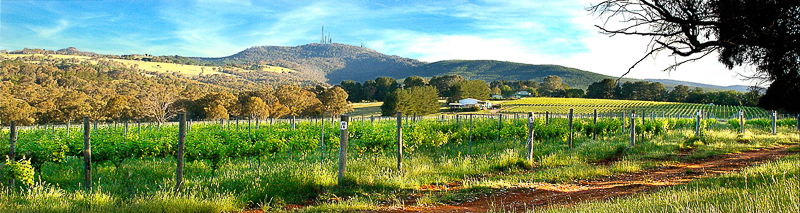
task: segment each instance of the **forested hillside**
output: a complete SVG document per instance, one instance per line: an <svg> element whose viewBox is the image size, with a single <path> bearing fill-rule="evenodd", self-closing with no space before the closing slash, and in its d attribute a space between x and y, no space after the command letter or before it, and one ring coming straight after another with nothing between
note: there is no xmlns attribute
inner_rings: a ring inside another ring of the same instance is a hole
<svg viewBox="0 0 800 213"><path fill-rule="evenodd" d="M6 124L12 119L22 124L45 123L57 123L75 121L87 115L93 120L134 120L163 122L181 112L187 112L192 119L212 119L253 116L262 118L292 115L307 116L318 115L323 112L340 113L347 110L346 100L348 95L339 88L314 87L310 85L302 87L287 81L280 86L275 86L229 74L199 75L185 75L178 72L164 73L144 71L134 66L129 67L119 62L107 59L98 59L95 63L74 58L38 57L22 57L11 60L3 60L0 64L0 113L1 123Z"/></svg>

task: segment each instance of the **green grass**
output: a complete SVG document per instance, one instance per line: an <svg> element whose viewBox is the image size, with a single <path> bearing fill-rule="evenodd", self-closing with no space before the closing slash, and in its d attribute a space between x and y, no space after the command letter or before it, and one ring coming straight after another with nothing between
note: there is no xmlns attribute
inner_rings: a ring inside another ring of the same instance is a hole
<svg viewBox="0 0 800 213"><path fill-rule="evenodd" d="M679 129L659 135L647 135L633 148L627 147L627 134L621 132L608 134L595 140L578 133L573 148L568 150L566 141L561 137L538 141L534 145L534 162L524 161L525 147L520 139L482 139L476 134L471 151L466 141L455 141L438 146L413 146L406 150L402 175L395 168L395 157L392 149L376 152L361 149L356 145L366 141L354 139L348 160L348 172L345 178L351 185L341 188L336 186L336 150L328 150L322 162L318 152L292 153L283 152L262 156L227 158L222 160L216 172L209 160L187 161L184 189L181 193L173 193L175 161L172 157L156 157L130 158L123 161L118 168L108 161L95 163L93 173L95 190L89 193L82 188L82 159L68 156L64 162L45 162L36 172L36 186L15 188L4 186L0 195L0 212L106 212L113 211L140 212L221 212L255 208L270 210L280 210L288 204L301 204L311 200L313 205L303 211L351 211L375 209L384 206L400 205L410 201L408 197L421 197L420 204L429 205L462 201L468 197L525 183L546 182L557 183L637 171L669 164L673 162L798 142L795 131L787 127L779 129L779 134L774 136L762 129L751 129L742 137L725 124L716 124L709 128L702 139L704 143L692 143L693 147L686 148L686 141L693 136L693 130ZM455 182L463 182L463 189L440 192L424 192L420 195L419 187L427 185L443 185ZM430 140L413 133L406 140Z"/></svg>
<svg viewBox="0 0 800 213"><path fill-rule="evenodd" d="M528 210L532 212L670 212L800 212L800 160L800 155L795 154L788 157L772 162L750 167L738 172L694 181L688 184L674 187L650 194L639 195L627 198L614 199L609 201L586 202L571 207L547 209L540 211Z"/></svg>

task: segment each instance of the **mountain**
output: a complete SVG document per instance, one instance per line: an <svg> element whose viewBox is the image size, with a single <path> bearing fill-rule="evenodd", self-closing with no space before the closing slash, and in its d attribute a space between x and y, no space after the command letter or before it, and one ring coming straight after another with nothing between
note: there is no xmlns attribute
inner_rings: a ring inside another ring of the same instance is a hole
<svg viewBox="0 0 800 213"><path fill-rule="evenodd" d="M461 75L468 79L478 79L486 81L503 80L540 80L547 76L552 75L558 76L572 88L586 89L591 84L602 80L606 78L611 78L616 79L616 77L609 76L568 67L557 65L538 65L510 62L490 60L447 60L422 65L412 68L406 72L406 76L417 75L424 77L447 75ZM622 81L635 81L639 79L622 78Z"/></svg>
<svg viewBox="0 0 800 213"><path fill-rule="evenodd" d="M306 79L335 84L345 80L365 81L374 79L380 76L403 76L402 71L425 64L417 60L391 55L386 55L367 48L340 44L323 44L313 43L310 44L292 47L276 46L260 46L252 47L233 55L220 58L191 58L202 63L212 63L221 65L228 64L255 65L270 65L284 67L299 71L295 74Z"/></svg>
<svg viewBox="0 0 800 213"><path fill-rule="evenodd" d="M705 88L713 90L722 91L732 90L742 92L747 92L751 86L741 85L721 86L706 84L691 82L675 80L667 79L643 79L646 81L654 82L658 82L667 85L682 85L687 86L691 88L698 87Z"/></svg>
<svg viewBox="0 0 800 213"><path fill-rule="evenodd" d="M76 49L78 48L73 47L69 47L64 49L58 50L55 52L56 54L71 55L90 56L94 56L98 55L98 54L91 52L86 52Z"/></svg>

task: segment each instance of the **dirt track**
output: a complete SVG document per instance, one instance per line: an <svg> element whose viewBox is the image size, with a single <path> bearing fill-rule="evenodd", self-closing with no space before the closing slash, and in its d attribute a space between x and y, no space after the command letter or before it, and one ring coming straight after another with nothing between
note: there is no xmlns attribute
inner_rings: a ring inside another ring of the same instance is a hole
<svg viewBox="0 0 800 213"><path fill-rule="evenodd" d="M454 205L442 205L428 208L413 206L406 206L401 209L386 209L380 211L407 212L484 212L493 209L507 211L523 211L527 209L547 207L558 205L568 205L587 200L595 200L622 197L644 192L650 192L663 187L676 185L712 175L733 172L747 166L781 158L792 153L785 147L777 148L763 149L699 160L692 162L682 163L668 167L627 174L611 176L569 184L554 184L542 183L529 185L525 187L516 187L484 197L479 197L471 201Z"/></svg>

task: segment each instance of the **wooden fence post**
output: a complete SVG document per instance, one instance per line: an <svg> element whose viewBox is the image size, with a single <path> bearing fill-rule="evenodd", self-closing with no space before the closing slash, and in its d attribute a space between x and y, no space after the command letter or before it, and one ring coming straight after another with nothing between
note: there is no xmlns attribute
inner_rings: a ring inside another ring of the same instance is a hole
<svg viewBox="0 0 800 213"><path fill-rule="evenodd" d="M469 117L469 140L468 155L471 155L472 145L472 128L473 114L470 114Z"/></svg>
<svg viewBox="0 0 800 213"><path fill-rule="evenodd" d="M630 145L631 147L635 145L636 136L635 135L636 124L635 120L636 114L635 115L635 110L632 110L630 118L631 122L630 127Z"/></svg>
<svg viewBox="0 0 800 213"><path fill-rule="evenodd" d="M326 127L324 119L324 113L323 113L319 124L321 128L320 148L320 164L323 165L324 163L325 149L325 145L324 141L325 137L325 127Z"/></svg>
<svg viewBox="0 0 800 213"><path fill-rule="evenodd" d="M498 114L498 129L501 130L502 130L503 122L503 116L502 114Z"/></svg>
<svg viewBox="0 0 800 213"><path fill-rule="evenodd" d="M248 140L251 141L252 141L251 135L252 133L251 123L253 116L251 116L253 115L249 116L247 122L248 136Z"/></svg>
<svg viewBox="0 0 800 213"><path fill-rule="evenodd" d="M535 139L534 138L534 126L535 116L533 112L529 112L528 115L528 130L527 151L527 159L532 165L533 163L533 157L534 153L533 144Z"/></svg>
<svg viewBox="0 0 800 213"><path fill-rule="evenodd" d="M800 113L796 115L796 129L798 132L798 136L800 139Z"/></svg>
<svg viewBox="0 0 800 213"><path fill-rule="evenodd" d="M84 184L87 189L92 189L92 181L91 179L92 175L91 152L91 148L90 135L91 131L90 127L89 118L88 116L84 117L83 126L84 132L83 137L84 135L84 148L83 152L84 156Z"/></svg>
<svg viewBox="0 0 800 213"><path fill-rule="evenodd" d="M569 140L568 142L570 150L572 147L573 149L573 139L574 135L573 128L573 117L574 117L573 113L573 109L570 109L569 114Z"/></svg>
<svg viewBox="0 0 800 213"><path fill-rule="evenodd" d="M696 114L695 134L696 137L698 137L700 136L700 131L701 121L702 113L699 109Z"/></svg>
<svg viewBox="0 0 800 213"><path fill-rule="evenodd" d="M349 116L345 115L340 115L340 142L339 153L338 184L340 187L346 185L344 178L346 170L347 153L348 133L348 128L350 120Z"/></svg>
<svg viewBox="0 0 800 213"><path fill-rule="evenodd" d="M401 122L402 116L402 112L397 112L397 164L397 169L400 174L402 174L402 169L403 149L402 128L402 120Z"/></svg>
<svg viewBox="0 0 800 213"><path fill-rule="evenodd" d="M548 125L549 123L550 115L549 111L546 111L545 114L545 124Z"/></svg>
<svg viewBox="0 0 800 213"><path fill-rule="evenodd" d="M10 141L9 146L10 144L9 155L9 160L14 161L16 161L15 154L15 149L17 137L16 133L16 122L12 120L10 122L10 133L9 138L10 136ZM12 179L9 179L9 185L14 185L14 181L13 177Z"/></svg>
<svg viewBox="0 0 800 213"><path fill-rule="evenodd" d="M296 116L293 115L292 118L291 123L291 125L293 132L296 128Z"/></svg>
<svg viewBox="0 0 800 213"><path fill-rule="evenodd" d="M179 123L179 130L177 150L176 156L177 160L176 173L176 183L175 190L176 192L180 191L182 186L183 180L184 156L184 147L186 132L186 117L184 112L179 115L180 118Z"/></svg>
<svg viewBox="0 0 800 213"><path fill-rule="evenodd" d="M739 114L740 130L740 134L744 134L744 129L745 127L744 128L745 123L743 110L742 112L740 109Z"/></svg>

